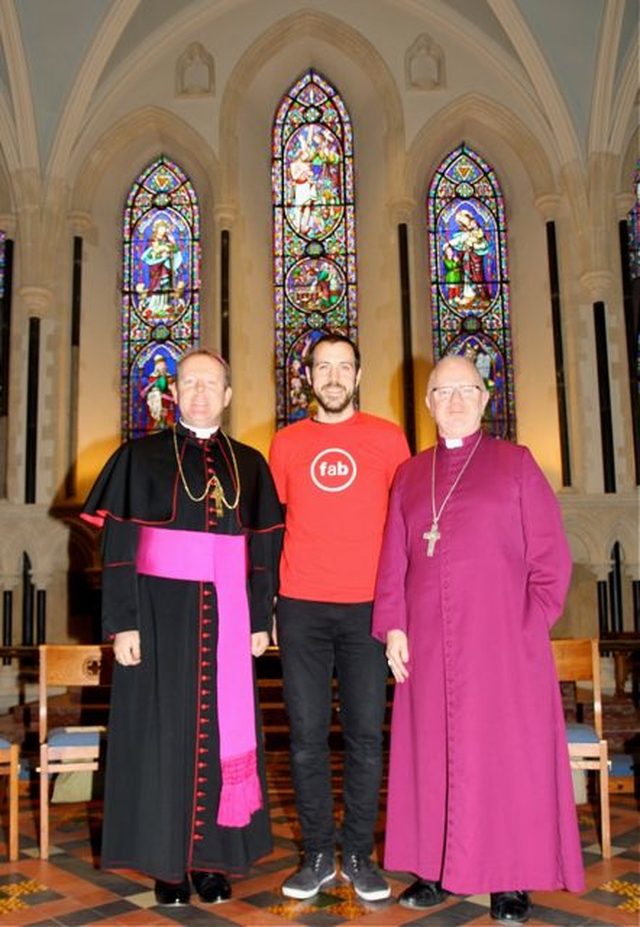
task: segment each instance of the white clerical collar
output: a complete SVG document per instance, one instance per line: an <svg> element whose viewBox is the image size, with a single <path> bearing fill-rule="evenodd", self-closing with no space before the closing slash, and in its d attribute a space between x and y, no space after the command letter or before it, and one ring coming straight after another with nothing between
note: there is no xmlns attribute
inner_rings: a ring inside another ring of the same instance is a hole
<svg viewBox="0 0 640 927"><path fill-rule="evenodd" d="M218 425L206 428L201 428L188 424L181 418L180 422L183 427L195 435L197 438L207 440L220 429Z"/></svg>
<svg viewBox="0 0 640 927"><path fill-rule="evenodd" d="M439 435L438 440L439 445L447 449L455 449L465 447L468 443L472 443L482 429L478 429L478 430L469 435L461 436L448 436L446 437Z"/></svg>

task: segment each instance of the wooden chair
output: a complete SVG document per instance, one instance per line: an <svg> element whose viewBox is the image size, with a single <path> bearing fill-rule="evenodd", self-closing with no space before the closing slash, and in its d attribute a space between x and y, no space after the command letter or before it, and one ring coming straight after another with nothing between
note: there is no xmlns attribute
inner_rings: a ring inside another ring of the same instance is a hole
<svg viewBox="0 0 640 927"><path fill-rule="evenodd" d="M602 857L607 859L611 857L609 793L609 770L608 745L603 736L599 643L597 639L556 639L551 642L559 681L576 683L587 682L592 684L593 723L567 723L568 750L572 769L597 771L599 779L600 815Z"/></svg>
<svg viewBox="0 0 640 927"><path fill-rule="evenodd" d="M8 810L8 861L14 861L18 859L18 809L19 795L18 791L19 759L19 746L0 736L0 776L7 776Z"/></svg>
<svg viewBox="0 0 640 927"><path fill-rule="evenodd" d="M49 702L52 686L59 694L60 688L109 686L111 682L113 655L111 646L71 644L67 645L39 645L39 731L40 857L47 860L49 853L49 828L50 776L55 773L78 771L94 771L99 768L101 744L106 728L102 725L85 725L49 729Z"/></svg>

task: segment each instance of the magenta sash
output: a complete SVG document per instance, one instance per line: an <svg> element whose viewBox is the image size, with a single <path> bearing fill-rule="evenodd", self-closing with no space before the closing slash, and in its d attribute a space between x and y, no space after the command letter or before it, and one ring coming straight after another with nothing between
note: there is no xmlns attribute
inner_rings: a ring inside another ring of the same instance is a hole
<svg viewBox="0 0 640 927"><path fill-rule="evenodd" d="M164 578L198 582L211 582L215 585L218 604L218 634L216 672L217 704L222 782L217 821L220 826L242 827L249 823L252 813L262 807L262 791L257 772L255 713L253 674L250 641L250 621L247 594L247 558L245 537L241 535L223 535L200 532L140 526L136 564L138 573Z"/></svg>

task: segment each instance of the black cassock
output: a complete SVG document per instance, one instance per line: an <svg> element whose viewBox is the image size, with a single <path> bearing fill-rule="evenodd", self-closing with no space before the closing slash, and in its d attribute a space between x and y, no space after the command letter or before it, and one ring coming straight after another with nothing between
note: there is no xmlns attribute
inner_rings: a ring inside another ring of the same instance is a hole
<svg viewBox="0 0 640 927"><path fill-rule="evenodd" d="M282 513L267 463L258 451L218 433L208 439L198 439L178 424L175 436L170 430L126 443L111 457L98 478L83 509L82 518L103 526L102 548L103 562L102 620L105 639L123 630L140 630L142 661L138 667L114 667L107 749L102 864L103 869L131 868L165 881L180 881L189 869L243 874L255 860L271 851L271 837L257 699L256 708L258 767L264 805L244 827L223 827L216 824L221 777L215 679L218 618L214 583L160 578L137 573L136 554L140 526L246 536L248 559L247 591L252 632L269 630L275 593L282 531ZM237 490L236 467L240 485L240 503L234 510L220 504L210 492L203 501L190 500L177 466L176 445L182 464L184 478L192 496L199 497L215 472L229 506L234 504Z"/></svg>

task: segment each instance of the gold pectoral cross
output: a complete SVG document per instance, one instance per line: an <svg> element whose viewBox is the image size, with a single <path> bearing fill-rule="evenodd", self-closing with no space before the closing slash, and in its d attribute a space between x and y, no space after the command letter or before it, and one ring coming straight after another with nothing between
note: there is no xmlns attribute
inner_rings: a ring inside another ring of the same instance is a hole
<svg viewBox="0 0 640 927"><path fill-rule="evenodd" d="M423 539L428 541L427 550L427 556L433 558L435 546L441 536L438 530L438 526L437 521L434 520L429 531L423 534Z"/></svg>
<svg viewBox="0 0 640 927"><path fill-rule="evenodd" d="M217 518L221 518L223 514L222 490L219 482L216 477L211 488L210 497L213 499L215 512Z"/></svg>

